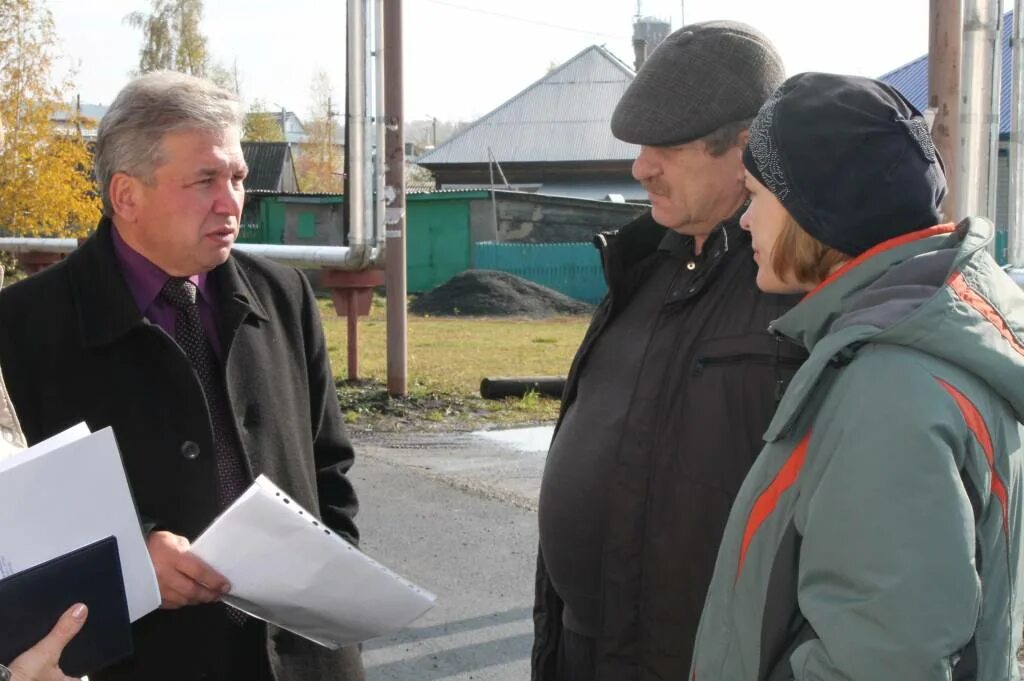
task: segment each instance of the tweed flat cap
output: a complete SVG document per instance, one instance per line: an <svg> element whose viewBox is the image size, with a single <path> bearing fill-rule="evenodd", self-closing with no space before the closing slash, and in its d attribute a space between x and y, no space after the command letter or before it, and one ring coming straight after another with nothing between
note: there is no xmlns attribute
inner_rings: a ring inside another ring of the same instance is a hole
<svg viewBox="0 0 1024 681"><path fill-rule="evenodd" d="M643 65L617 105L610 123L613 136L628 143L655 146L667 146L685 143L699 138L728 123L754 117L773 91L784 81L784 71L781 59L770 42L757 30L743 23L728 21L712 21L686 26L672 33L654 51Z"/></svg>

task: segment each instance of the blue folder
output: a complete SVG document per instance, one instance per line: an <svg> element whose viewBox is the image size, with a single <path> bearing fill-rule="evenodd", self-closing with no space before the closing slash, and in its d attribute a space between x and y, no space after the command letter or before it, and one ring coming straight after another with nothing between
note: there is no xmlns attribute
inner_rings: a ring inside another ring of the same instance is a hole
<svg viewBox="0 0 1024 681"><path fill-rule="evenodd" d="M130 655L132 651L131 629L116 538L112 536L0 580L0 663L9 665L12 660L48 634L61 615L73 604L81 602L89 607L88 617L83 628L64 650L59 663L66 676L79 677L99 670Z"/></svg>

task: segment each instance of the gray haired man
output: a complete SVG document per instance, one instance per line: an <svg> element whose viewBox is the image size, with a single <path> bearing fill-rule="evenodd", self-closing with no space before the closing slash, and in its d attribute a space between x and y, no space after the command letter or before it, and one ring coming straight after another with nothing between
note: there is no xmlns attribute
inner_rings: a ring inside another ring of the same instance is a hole
<svg viewBox="0 0 1024 681"><path fill-rule="evenodd" d="M220 600L231 584L189 552L190 543L258 474L265 473L328 526L355 542L356 496L346 476L354 455L345 433L313 293L301 272L231 250L239 231L247 169L239 142L243 113L237 97L207 81L178 73L156 72L135 79L122 90L101 122L96 148L96 167L105 213L95 233L64 261L0 292L0 363L29 444L37 442L83 419L94 429L113 426L139 511L163 599L162 608L134 623L135 656L90 677L95 681L269 681L360 680L364 676L357 650L330 651L226 607ZM76 503L89 503L89 490L84 489Z"/></svg>
<svg viewBox="0 0 1024 681"><path fill-rule="evenodd" d="M746 199L741 164L749 122L783 78L783 67L772 45L753 28L736 22L711 22L684 27L666 38L640 70L615 109L611 130L616 137L641 146L632 174L647 190L652 209L618 231L597 236L609 288L573 363L541 487L539 513L540 536L535 605L534 681L646 681L687 678L694 637L732 500L761 445L761 439L785 385L801 361L803 353L771 337L766 327L795 301L758 291L750 239L737 222Z"/></svg>

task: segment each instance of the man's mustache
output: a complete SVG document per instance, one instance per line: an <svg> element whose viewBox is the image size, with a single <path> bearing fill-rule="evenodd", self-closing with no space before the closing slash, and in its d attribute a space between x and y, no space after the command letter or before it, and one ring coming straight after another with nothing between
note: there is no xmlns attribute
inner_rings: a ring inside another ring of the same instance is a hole
<svg viewBox="0 0 1024 681"><path fill-rule="evenodd" d="M643 188L650 194L661 196L667 196L668 194L667 188L665 184L661 182L653 182L649 181L647 182L641 182Z"/></svg>

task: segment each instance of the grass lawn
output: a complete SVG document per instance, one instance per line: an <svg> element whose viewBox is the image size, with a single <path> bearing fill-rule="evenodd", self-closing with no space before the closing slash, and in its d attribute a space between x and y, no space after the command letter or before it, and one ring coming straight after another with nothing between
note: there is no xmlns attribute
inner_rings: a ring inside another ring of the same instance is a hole
<svg viewBox="0 0 1024 681"><path fill-rule="evenodd" d="M341 405L347 421L354 429L396 430L437 426L452 429L473 429L496 425L530 424L553 421L558 414L558 400L532 395L500 401L483 400L478 394L481 378L507 376L564 376L589 323L588 316L561 317L543 320L496 318L408 317L408 397L391 400L386 393L386 314L384 301L376 296L370 316L359 319L359 382L347 382L347 321L337 316L329 302L322 301L321 310L333 371L338 383Z"/></svg>

